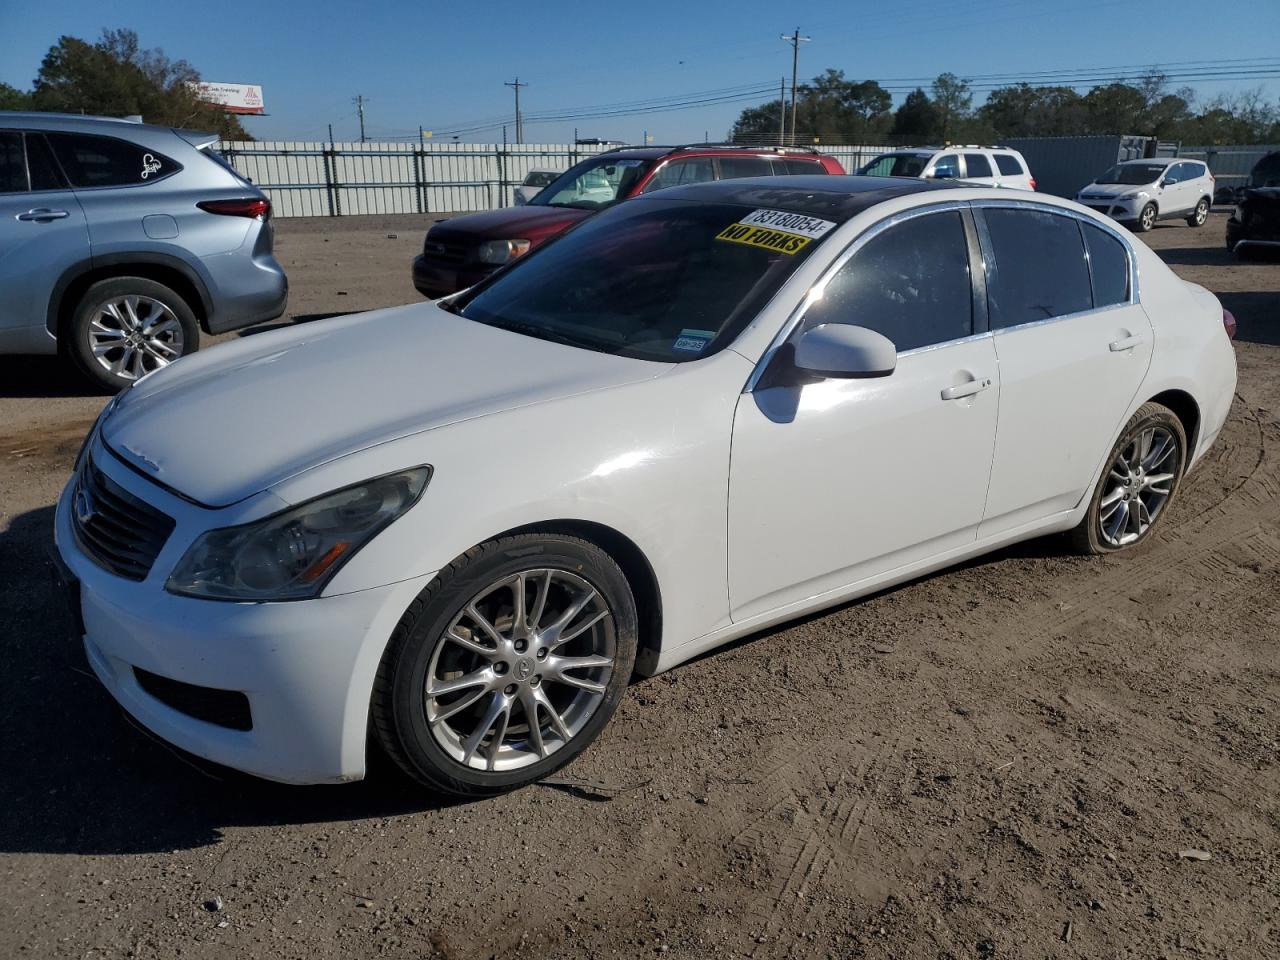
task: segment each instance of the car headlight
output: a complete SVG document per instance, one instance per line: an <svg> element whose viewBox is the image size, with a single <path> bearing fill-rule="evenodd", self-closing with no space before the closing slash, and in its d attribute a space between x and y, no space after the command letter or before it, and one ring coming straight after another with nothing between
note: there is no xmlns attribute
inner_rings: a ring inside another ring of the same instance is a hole
<svg viewBox="0 0 1280 960"><path fill-rule="evenodd" d="M531 241L524 239L514 239L510 240L496 240L483 243L479 248L478 257L481 262L488 264L500 265L527 253L531 245Z"/></svg>
<svg viewBox="0 0 1280 960"><path fill-rule="evenodd" d="M207 531L190 546L167 581L166 590L172 593L209 599L244 601L292 600L314 598L348 559L419 500L431 476L431 467L423 466L372 480L325 495L266 518L243 525Z"/></svg>
<svg viewBox="0 0 1280 960"><path fill-rule="evenodd" d="M1126 201L1138 199L1141 195L1141 192L1137 191L1133 191L1122 195L1117 198L1121 201Z"/></svg>

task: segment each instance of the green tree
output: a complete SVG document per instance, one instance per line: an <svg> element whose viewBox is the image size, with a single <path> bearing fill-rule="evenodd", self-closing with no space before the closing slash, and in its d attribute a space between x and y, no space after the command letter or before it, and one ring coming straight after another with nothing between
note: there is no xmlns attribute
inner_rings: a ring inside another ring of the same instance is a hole
<svg viewBox="0 0 1280 960"><path fill-rule="evenodd" d="M978 112L978 119L989 127L998 138L1075 135L1083 132L1083 116L1080 96L1070 87L1032 87L1026 83L994 90Z"/></svg>
<svg viewBox="0 0 1280 960"><path fill-rule="evenodd" d="M937 76L932 85L932 102L938 114L939 134L945 140L954 136L957 126L967 118L971 112L972 100L968 82L958 78L952 73L947 72Z"/></svg>
<svg viewBox="0 0 1280 960"><path fill-rule="evenodd" d="M891 133L896 137L910 138L923 142L934 139L942 128L938 109L923 89L919 87L908 94L895 113Z"/></svg>
<svg viewBox="0 0 1280 960"><path fill-rule="evenodd" d="M729 139L733 142L756 143L778 143L782 104L778 99L759 106L746 108L741 113L730 132Z"/></svg>
<svg viewBox="0 0 1280 960"><path fill-rule="evenodd" d="M1125 134L1141 132L1146 125L1144 121L1147 105L1146 98L1141 90L1124 83L1112 83L1092 88L1083 99L1086 121L1086 132L1097 134Z"/></svg>
<svg viewBox="0 0 1280 960"><path fill-rule="evenodd" d="M42 62L31 96L32 107L39 110L118 116L141 115L145 121L167 126L196 127L218 132L229 139L249 138L237 118L224 112L220 107L199 101L193 86L201 77L186 60L171 60L159 49L142 49L134 30L106 30L95 45L75 37L63 36L49 49Z"/></svg>
<svg viewBox="0 0 1280 960"><path fill-rule="evenodd" d="M0 110L31 110L31 95L6 83L0 82Z"/></svg>

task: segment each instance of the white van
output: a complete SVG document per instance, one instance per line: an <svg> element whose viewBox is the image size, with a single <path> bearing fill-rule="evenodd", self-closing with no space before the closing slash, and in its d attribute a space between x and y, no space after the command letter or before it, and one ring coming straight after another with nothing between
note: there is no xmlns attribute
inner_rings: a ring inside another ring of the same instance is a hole
<svg viewBox="0 0 1280 960"><path fill-rule="evenodd" d="M859 169L857 175L889 177L906 177L962 180L985 186L1035 190L1036 183L1023 156L1014 149L968 145L937 148L908 148L881 154Z"/></svg>

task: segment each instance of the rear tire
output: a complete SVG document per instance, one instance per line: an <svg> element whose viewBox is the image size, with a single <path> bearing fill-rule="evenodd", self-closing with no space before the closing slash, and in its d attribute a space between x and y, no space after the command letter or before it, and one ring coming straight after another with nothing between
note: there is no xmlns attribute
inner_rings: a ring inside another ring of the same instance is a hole
<svg viewBox="0 0 1280 960"><path fill-rule="evenodd" d="M1176 496L1185 470L1187 455L1187 439L1181 422L1172 411L1160 404L1149 402L1140 407L1129 420L1112 449L1084 516L1070 535L1074 547L1081 553L1097 555L1118 552L1138 546L1147 540Z"/></svg>
<svg viewBox="0 0 1280 960"><path fill-rule="evenodd" d="M386 753L414 780L440 793L461 798L493 795L536 782L568 764L595 739L616 710L632 674L637 646L637 616L633 596L624 574L611 557L589 541L556 533L535 533L495 539L472 549L442 570L409 607L394 631L376 676L370 711L373 730Z"/></svg>
<svg viewBox="0 0 1280 960"><path fill-rule="evenodd" d="M1196 228L1203 227L1207 221L1210 210L1210 200L1206 197L1202 197L1187 220L1188 225Z"/></svg>
<svg viewBox="0 0 1280 960"><path fill-rule="evenodd" d="M185 300L171 288L150 279L139 277L118 277L95 282L85 291L64 330L66 352L86 376L104 390L116 392L129 386L143 376L199 349L200 327L194 313Z"/></svg>

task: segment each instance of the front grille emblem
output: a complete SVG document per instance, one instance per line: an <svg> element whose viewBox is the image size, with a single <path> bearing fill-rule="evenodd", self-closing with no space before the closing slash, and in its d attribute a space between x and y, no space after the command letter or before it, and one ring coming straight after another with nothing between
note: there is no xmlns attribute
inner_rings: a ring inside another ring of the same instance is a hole
<svg viewBox="0 0 1280 960"><path fill-rule="evenodd" d="M75 517L82 526L88 524L96 514L95 506L92 496L84 486L79 485L75 494L73 504Z"/></svg>

